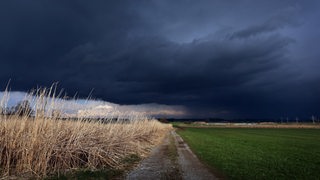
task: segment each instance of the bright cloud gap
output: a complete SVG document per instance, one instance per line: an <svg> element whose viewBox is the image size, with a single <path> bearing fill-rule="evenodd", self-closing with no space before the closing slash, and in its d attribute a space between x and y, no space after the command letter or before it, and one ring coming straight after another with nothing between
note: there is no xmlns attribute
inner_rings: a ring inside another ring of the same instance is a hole
<svg viewBox="0 0 320 180"><path fill-rule="evenodd" d="M129 117L133 115L141 115L159 118L166 117L178 118L187 116L187 111L184 106L174 105L166 105L153 103L149 104L127 105L122 105L109 102L101 100L87 99L66 99L58 98L54 100L54 104L51 111L58 111L63 114L64 117L74 117L97 118L124 118ZM29 100L32 106L35 110L34 103L35 96L28 95L28 93L19 91L11 91L6 99L4 91L0 93L0 98L1 100L5 99L5 105L0 105L9 108L16 106L20 102L24 100ZM47 112L49 114L53 112Z"/></svg>

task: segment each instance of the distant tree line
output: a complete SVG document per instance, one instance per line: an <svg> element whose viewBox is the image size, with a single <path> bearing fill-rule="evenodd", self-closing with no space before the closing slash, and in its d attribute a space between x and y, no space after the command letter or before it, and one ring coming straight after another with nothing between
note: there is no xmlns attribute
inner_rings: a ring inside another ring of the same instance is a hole
<svg viewBox="0 0 320 180"><path fill-rule="evenodd" d="M282 118L276 118L272 119L268 118L254 119L247 118L239 119L241 118L236 119L232 119L214 118L201 118L197 119L185 118L167 118L169 119L162 118L158 118L159 121L163 121L164 120L168 122L183 122L189 124L187 123L198 122L217 123L258 123L265 122L284 123L298 123L311 122L315 124L316 123L320 123L320 116L314 116L314 115L309 118L297 118L299 117L293 118L288 118L290 117Z"/></svg>
<svg viewBox="0 0 320 180"><path fill-rule="evenodd" d="M34 111L31 106L29 101L28 100L24 100L22 101L21 101L15 106L5 108L1 107L0 108L0 114L3 115L14 115L23 116L27 116L29 117L34 115Z"/></svg>

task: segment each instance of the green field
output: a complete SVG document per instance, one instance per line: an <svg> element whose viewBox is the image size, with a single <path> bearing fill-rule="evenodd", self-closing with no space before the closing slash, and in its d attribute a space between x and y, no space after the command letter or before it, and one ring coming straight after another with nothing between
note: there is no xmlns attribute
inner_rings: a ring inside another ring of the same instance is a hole
<svg viewBox="0 0 320 180"><path fill-rule="evenodd" d="M202 161L209 166L214 167L223 173L230 179L315 179L320 179L320 129L253 129L219 128L185 128L177 131Z"/></svg>

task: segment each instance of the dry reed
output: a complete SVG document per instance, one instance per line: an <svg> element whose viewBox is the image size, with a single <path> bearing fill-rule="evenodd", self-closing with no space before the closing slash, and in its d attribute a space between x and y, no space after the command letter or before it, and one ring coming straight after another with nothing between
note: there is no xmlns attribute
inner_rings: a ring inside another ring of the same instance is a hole
<svg viewBox="0 0 320 180"><path fill-rule="evenodd" d="M93 170L103 168L120 168L122 159L131 154L145 155L153 145L157 144L161 139L172 127L154 120L144 117L138 115L139 119L133 117L126 120L117 120L99 121L82 118L75 119L63 119L60 117L46 115L47 110L54 106L54 99L55 93L50 89L36 90L36 98L34 107L38 108L33 116L17 114L11 115L0 115L0 177L8 177L12 175L44 177L54 173L63 173L75 169L84 168Z"/></svg>

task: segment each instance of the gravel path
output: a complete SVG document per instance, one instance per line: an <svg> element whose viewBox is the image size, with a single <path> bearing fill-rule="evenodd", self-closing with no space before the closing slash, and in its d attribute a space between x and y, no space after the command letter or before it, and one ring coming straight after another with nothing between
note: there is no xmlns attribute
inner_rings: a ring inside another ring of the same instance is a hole
<svg viewBox="0 0 320 180"><path fill-rule="evenodd" d="M170 153L170 143L174 143L175 142L170 142L170 134L167 134L163 141L160 145L155 148L154 148L149 157L145 159L139 164L137 168L130 172L129 173L126 178L128 180L146 180L153 179L151 180L176 179L181 179L181 177L178 169L177 168L176 164L168 154Z"/></svg>
<svg viewBox="0 0 320 180"><path fill-rule="evenodd" d="M177 145L177 150L179 155L178 162L180 166L182 173L182 178L185 180L214 180L219 179L207 169L190 149L189 147L178 134L174 131L173 130L172 134L175 139L176 147Z"/></svg>
<svg viewBox="0 0 320 180"><path fill-rule="evenodd" d="M182 179L187 180L214 180L219 179L210 172L199 160L193 153L188 146L177 133L173 131L167 134L162 143L151 152L150 156L142 161L133 171L129 172L126 178L128 180L149 180L147 179L156 180L169 180L173 179L178 180Z"/></svg>

